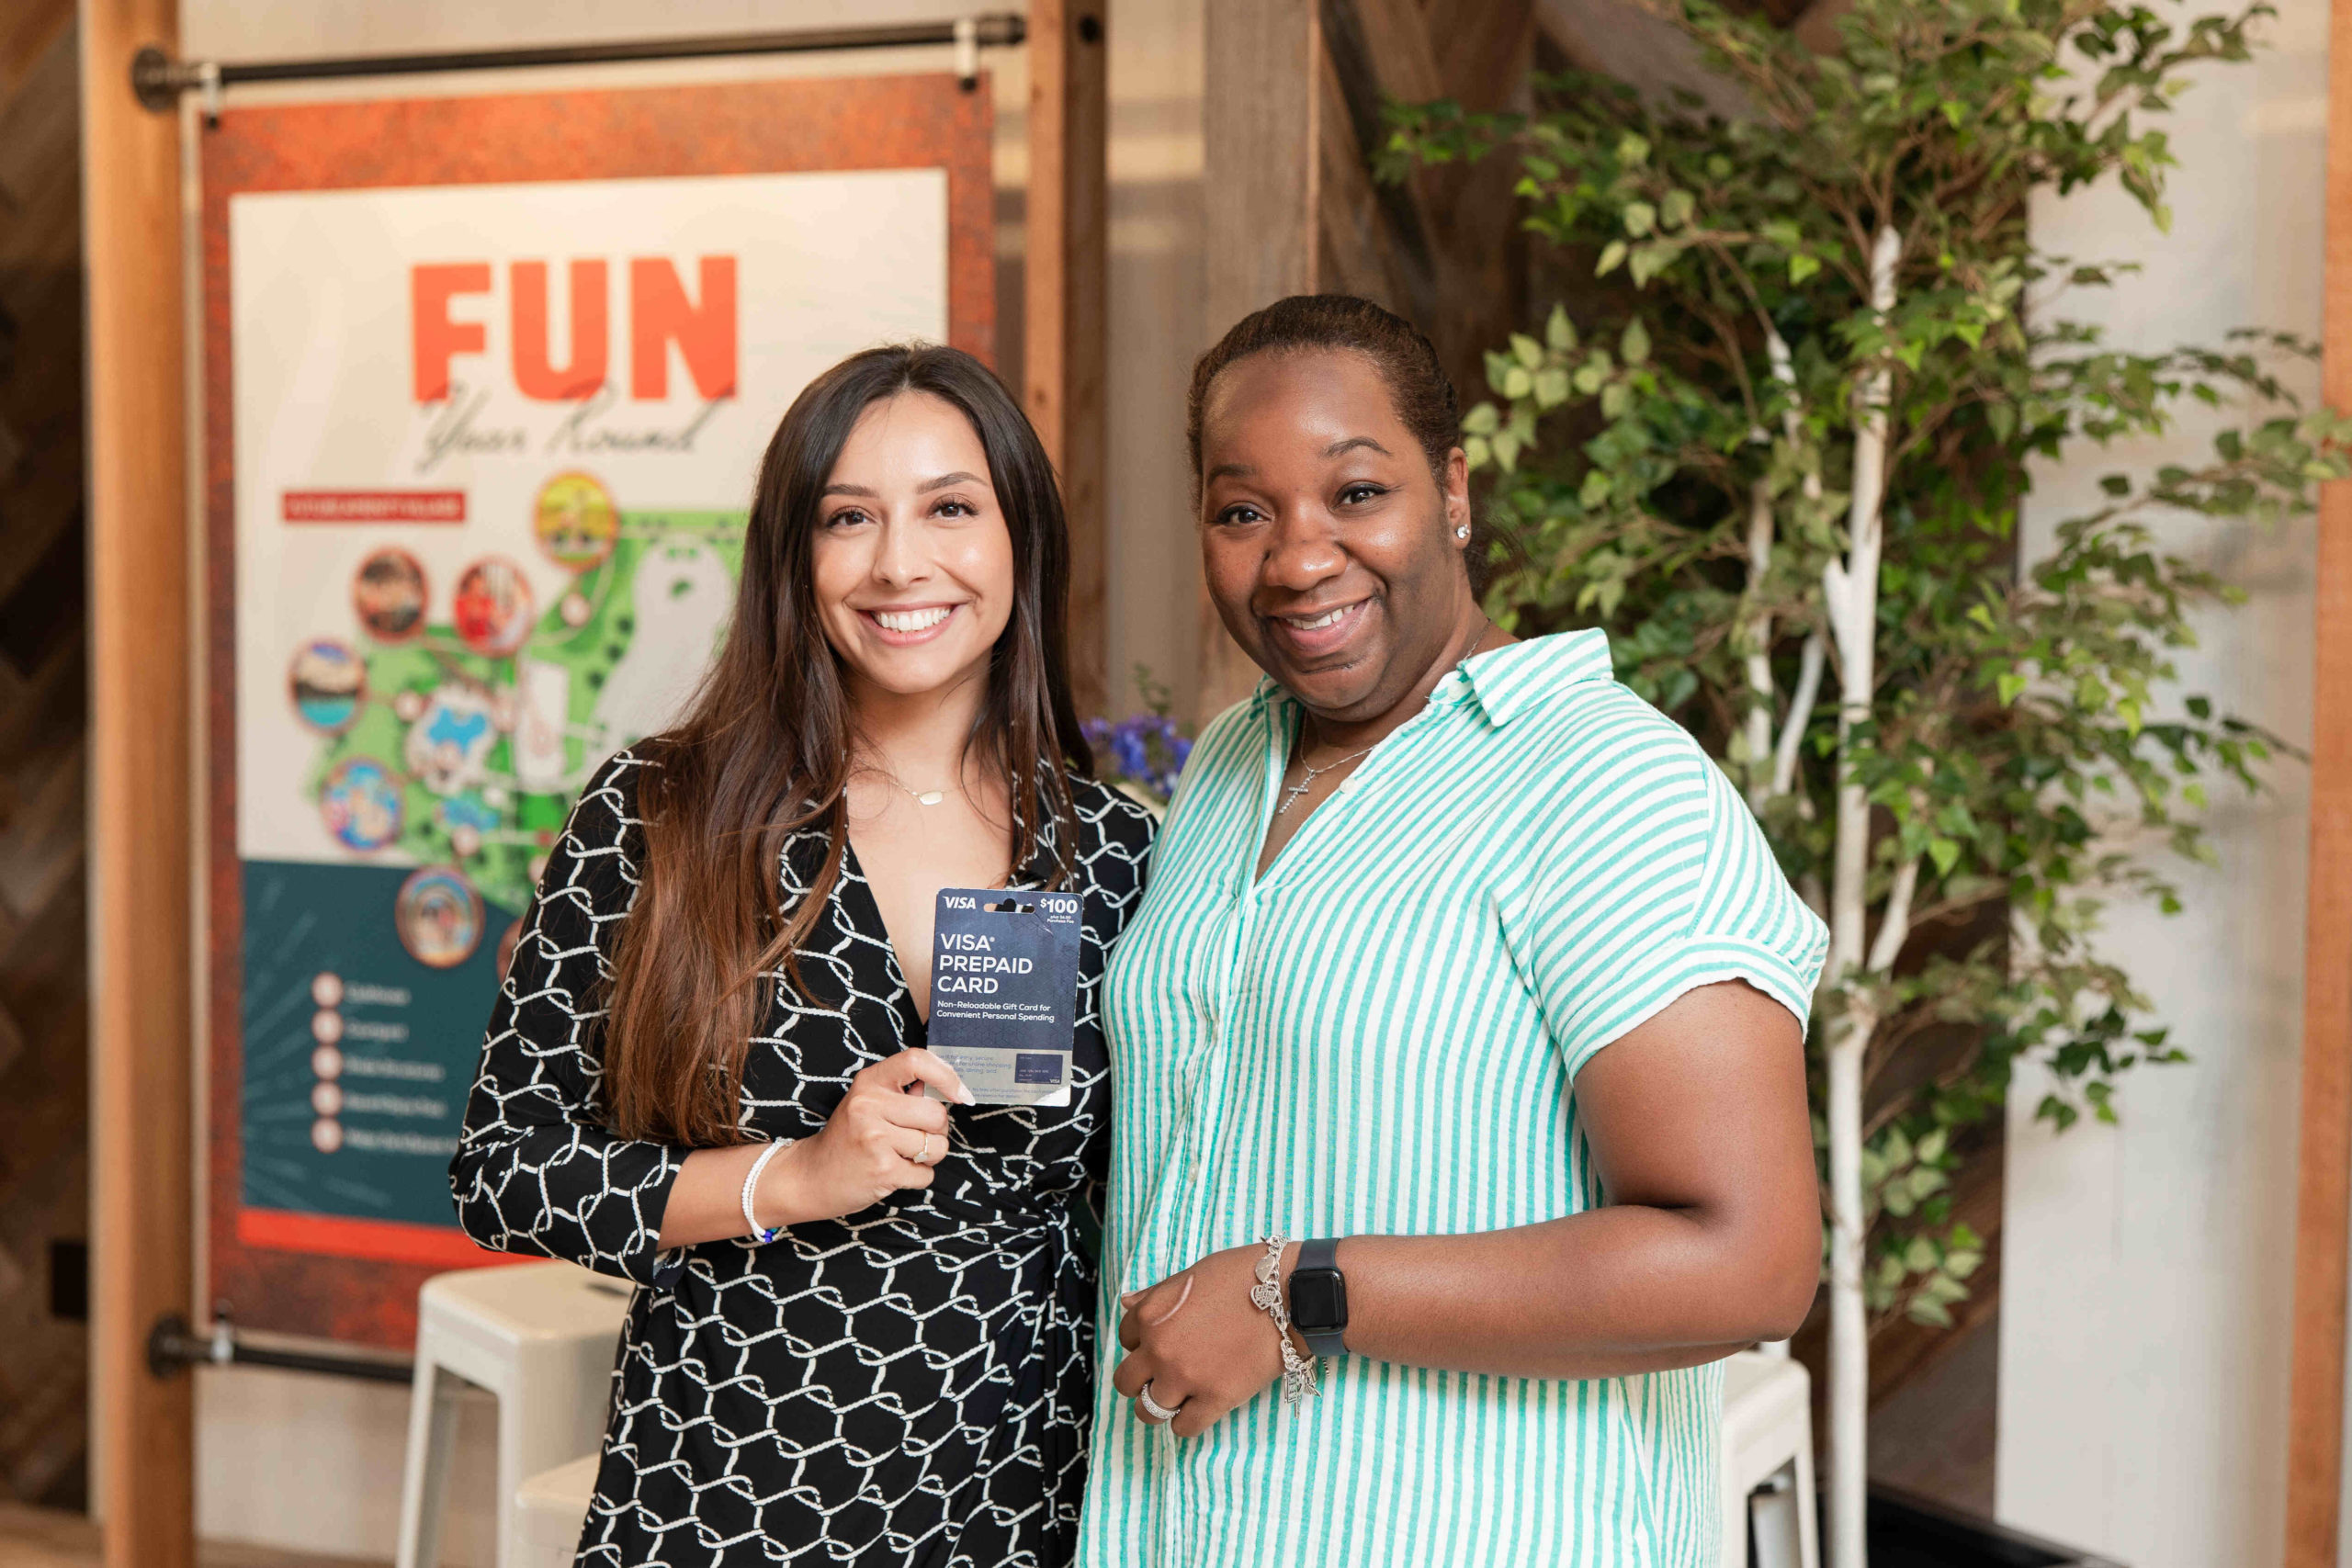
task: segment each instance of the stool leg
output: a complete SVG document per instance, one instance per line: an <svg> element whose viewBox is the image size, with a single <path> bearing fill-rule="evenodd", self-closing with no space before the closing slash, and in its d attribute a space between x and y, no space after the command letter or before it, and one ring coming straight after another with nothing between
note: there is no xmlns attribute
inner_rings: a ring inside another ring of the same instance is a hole
<svg viewBox="0 0 2352 1568"><path fill-rule="evenodd" d="M412 1405L403 1476L396 1568L437 1568L449 1462L455 1445L459 1381L427 1359L421 1345L413 1382Z"/></svg>
<svg viewBox="0 0 2352 1568"><path fill-rule="evenodd" d="M1819 1568L1820 1559L1818 1540L1818 1502L1814 1472L1814 1450L1809 1417L1804 1424L1793 1462L1796 1495L1800 1561L1803 1568Z"/></svg>
<svg viewBox="0 0 2352 1568"><path fill-rule="evenodd" d="M1718 1562L1722 1568L1748 1568L1747 1542L1749 1521L1749 1502L1747 1490L1736 1483L1730 1453L1721 1454L1719 1478L1722 1493L1722 1529Z"/></svg>

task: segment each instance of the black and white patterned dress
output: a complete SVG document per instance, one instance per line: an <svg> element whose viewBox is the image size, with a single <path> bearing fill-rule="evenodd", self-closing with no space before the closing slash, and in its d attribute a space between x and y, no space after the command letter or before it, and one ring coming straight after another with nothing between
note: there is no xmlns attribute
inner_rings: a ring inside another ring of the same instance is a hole
<svg viewBox="0 0 2352 1568"><path fill-rule="evenodd" d="M799 1225L765 1247L737 1239L657 1253L661 1215L686 1150L614 1135L599 1120L604 991L615 942L639 882L644 840L635 808L640 759L623 751L591 780L550 857L492 1016L451 1180L461 1224L485 1247L565 1258L638 1282L619 1350L611 1417L578 1562L605 1568L799 1562L911 1565L1061 1565L1072 1557L1091 1397L1093 1267L1074 1234L1074 1205L1094 1205L1106 1162L1112 1099L1095 999L1107 950L1139 901L1152 822L1138 806L1098 783L1073 776L1084 921L1071 1103L1066 1108L959 1107L933 1183L841 1220ZM745 1066L741 1118L747 1140L808 1136L820 1130L858 1070L925 1038L874 899L853 855L799 958L806 997L777 972ZM820 868L825 840L813 832L786 844L783 878L797 897ZM1041 858L1015 885L1035 886L1047 867Z"/></svg>

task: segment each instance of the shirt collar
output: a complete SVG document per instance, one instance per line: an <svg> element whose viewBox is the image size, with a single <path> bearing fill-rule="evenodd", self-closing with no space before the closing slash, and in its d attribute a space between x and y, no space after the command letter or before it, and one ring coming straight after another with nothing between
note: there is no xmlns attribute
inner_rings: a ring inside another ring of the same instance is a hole
<svg viewBox="0 0 2352 1568"><path fill-rule="evenodd" d="M1470 657L1441 679L1431 694L1432 703L1475 702L1493 726L1502 728L1551 694L1583 682L1613 679L1613 668L1606 633L1596 628L1536 637ZM1270 675L1260 679L1254 698L1262 706L1287 700L1287 694Z"/></svg>

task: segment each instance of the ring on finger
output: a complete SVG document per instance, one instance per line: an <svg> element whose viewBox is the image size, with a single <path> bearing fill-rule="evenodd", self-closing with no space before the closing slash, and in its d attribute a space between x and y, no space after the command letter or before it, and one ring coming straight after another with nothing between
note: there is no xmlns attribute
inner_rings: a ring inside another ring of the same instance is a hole
<svg viewBox="0 0 2352 1568"><path fill-rule="evenodd" d="M1136 1394L1137 1402L1147 1416L1155 1422L1165 1423L1175 1418L1184 1402L1180 1400L1176 1407L1163 1407L1151 1396L1152 1382L1148 1379Z"/></svg>
<svg viewBox="0 0 2352 1568"><path fill-rule="evenodd" d="M916 1164L932 1165L936 1163L937 1158L943 1157L945 1151L944 1139L940 1156L933 1156L930 1151L930 1142L939 1134L926 1131L916 1159Z"/></svg>

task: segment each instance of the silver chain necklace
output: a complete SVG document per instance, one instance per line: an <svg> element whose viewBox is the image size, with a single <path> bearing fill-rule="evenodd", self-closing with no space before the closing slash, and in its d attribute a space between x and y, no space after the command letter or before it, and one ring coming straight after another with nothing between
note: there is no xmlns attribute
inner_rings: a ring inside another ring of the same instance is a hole
<svg viewBox="0 0 2352 1568"><path fill-rule="evenodd" d="M1375 741L1373 745L1320 767L1307 766L1301 781L1295 785L1286 786L1275 812L1276 817L1283 815L1296 800L1306 795L1317 778L1339 769L1366 755L1377 746Z"/></svg>

